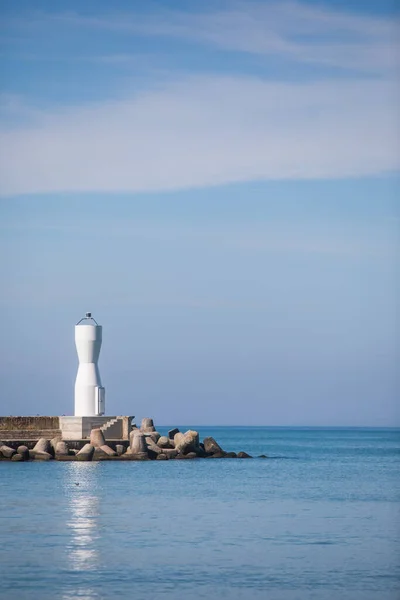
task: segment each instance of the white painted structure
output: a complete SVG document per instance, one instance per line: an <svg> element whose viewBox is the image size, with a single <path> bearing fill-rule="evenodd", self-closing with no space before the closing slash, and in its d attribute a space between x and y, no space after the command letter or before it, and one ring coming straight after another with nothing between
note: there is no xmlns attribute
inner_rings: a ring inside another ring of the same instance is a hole
<svg viewBox="0 0 400 600"><path fill-rule="evenodd" d="M76 417L100 416L105 414L105 389L102 385L98 366L98 362L102 341L102 327L92 318L91 313L86 313L85 318L81 319L75 327L75 342L79 360L79 365L75 385L75 408L74 413Z"/></svg>

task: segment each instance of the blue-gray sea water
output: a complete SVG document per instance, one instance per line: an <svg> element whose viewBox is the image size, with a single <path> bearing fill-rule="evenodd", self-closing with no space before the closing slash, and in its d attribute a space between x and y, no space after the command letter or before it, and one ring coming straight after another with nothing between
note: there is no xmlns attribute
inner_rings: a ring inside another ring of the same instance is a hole
<svg viewBox="0 0 400 600"><path fill-rule="evenodd" d="M77 599L194 600L210 599L249 600L396 600L400 598L399 500L400 496L400 430L388 429L319 429L198 427L202 435L213 435L226 450L244 450L255 456L264 452L270 459L240 460L233 459L182 461L67 463L0 463L0 598L8 600L73 600Z"/></svg>

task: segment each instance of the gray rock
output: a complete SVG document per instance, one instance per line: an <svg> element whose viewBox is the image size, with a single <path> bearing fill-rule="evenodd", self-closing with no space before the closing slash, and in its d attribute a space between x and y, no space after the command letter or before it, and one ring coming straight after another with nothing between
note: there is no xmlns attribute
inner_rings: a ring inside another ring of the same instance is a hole
<svg viewBox="0 0 400 600"><path fill-rule="evenodd" d="M188 430L185 434L176 434L174 439L175 443L175 449L181 454L187 454L191 452L197 452L199 449L199 435L197 431L192 430Z"/></svg>
<svg viewBox="0 0 400 600"><path fill-rule="evenodd" d="M29 450L26 445L22 445L17 448L17 453L21 455L22 456L24 460L29 460Z"/></svg>
<svg viewBox="0 0 400 600"><path fill-rule="evenodd" d="M161 453L162 454L158 454L156 460L167 460L167 456L165 454Z"/></svg>
<svg viewBox="0 0 400 600"><path fill-rule="evenodd" d="M222 448L218 444L213 437L206 437L204 440L204 449L207 454L213 454L223 452Z"/></svg>
<svg viewBox="0 0 400 600"><path fill-rule="evenodd" d="M117 456L117 452L115 452L112 448L107 445L104 445L100 447L101 450L105 452L108 456Z"/></svg>
<svg viewBox="0 0 400 600"><path fill-rule="evenodd" d="M116 451L118 456L120 456L124 454L125 449L123 445L121 444L116 444Z"/></svg>
<svg viewBox="0 0 400 600"><path fill-rule="evenodd" d="M238 458L252 458L252 456L251 456L245 452L241 451L243 452L239 452L237 455Z"/></svg>
<svg viewBox="0 0 400 600"><path fill-rule="evenodd" d="M259 455L258 458L260 458L264 459L268 458L266 455L262 454L263 455Z"/></svg>
<svg viewBox="0 0 400 600"><path fill-rule="evenodd" d="M60 455L66 456L69 454L69 450L67 445L65 441L58 441L55 446L55 455L61 456Z"/></svg>
<svg viewBox="0 0 400 600"><path fill-rule="evenodd" d="M40 438L35 445L33 449L36 452L40 452L51 453L52 451L51 445L49 441L48 440L44 438Z"/></svg>
<svg viewBox="0 0 400 600"><path fill-rule="evenodd" d="M237 458L237 454L234 452L227 452L226 454L225 452L225 457L228 458Z"/></svg>
<svg viewBox="0 0 400 600"><path fill-rule="evenodd" d="M106 444L106 443L103 432L100 428L96 428L91 430L90 439L90 443L94 448L98 448Z"/></svg>
<svg viewBox="0 0 400 600"><path fill-rule="evenodd" d="M162 436L158 439L157 444L160 448L171 448L170 442L169 438L165 436Z"/></svg>
<svg viewBox="0 0 400 600"><path fill-rule="evenodd" d="M76 454L77 460L82 461L91 461L93 457L94 451L95 449L93 445L88 443L84 445L82 449Z"/></svg>
<svg viewBox="0 0 400 600"><path fill-rule="evenodd" d="M178 428L174 428L174 429L168 431L168 436L170 440L173 440L175 435L180 432Z"/></svg>
<svg viewBox="0 0 400 600"><path fill-rule="evenodd" d="M24 461L24 457L21 454L17 453L11 457L11 461L16 462L22 462Z"/></svg>
<svg viewBox="0 0 400 600"><path fill-rule="evenodd" d="M149 418L143 418L141 424L140 430L143 432L154 432L156 431L154 425L153 419Z"/></svg>
<svg viewBox="0 0 400 600"><path fill-rule="evenodd" d="M8 446L4 445L3 444L0 448L0 451L4 458L6 458L11 459L16 453L16 451L12 448Z"/></svg>

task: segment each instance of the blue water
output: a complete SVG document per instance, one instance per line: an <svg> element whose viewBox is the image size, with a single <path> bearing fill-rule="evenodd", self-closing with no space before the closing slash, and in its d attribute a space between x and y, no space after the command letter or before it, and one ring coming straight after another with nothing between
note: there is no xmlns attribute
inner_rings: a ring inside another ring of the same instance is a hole
<svg viewBox="0 0 400 600"><path fill-rule="evenodd" d="M241 600L396 600L400 598L399 500L400 496L400 430L354 429L219 428L199 428L202 435L213 435L226 450L244 450L253 455L268 453L269 460L218 460L129 462L117 463L0 463L0 598L8 600L100 599L171 600L218 599Z"/></svg>

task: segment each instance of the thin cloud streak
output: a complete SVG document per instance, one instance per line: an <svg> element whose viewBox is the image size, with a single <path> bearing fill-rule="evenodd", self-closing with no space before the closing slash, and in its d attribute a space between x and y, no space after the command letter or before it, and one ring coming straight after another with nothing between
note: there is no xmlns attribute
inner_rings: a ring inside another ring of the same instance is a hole
<svg viewBox="0 0 400 600"><path fill-rule="evenodd" d="M193 13L165 10L155 16L151 14L121 13L116 12L102 16L86 16L76 13L67 13L39 18L37 24L49 21L73 27L88 27L155 37L162 36L211 45L230 51L237 51L273 57L282 56L297 62L306 62L368 72L394 71L400 66L396 49L397 39L397 23L391 19L354 15L347 12L309 6L300 2L277 2L268 4L255 2L237 3L232 2L229 10L212 10Z"/></svg>
<svg viewBox="0 0 400 600"><path fill-rule="evenodd" d="M0 138L0 192L3 197L26 193L44 193L70 191L136 192L179 189L253 180L338 178L386 173L398 169L398 132L394 127L397 112L393 102L395 83L390 94L386 83L378 81L351 82L347 81L316 82L311 84L272 83L253 78L210 77L187 78L118 102L98 103L91 107L64 109L37 116L29 126L16 127L10 131L6 124Z"/></svg>

